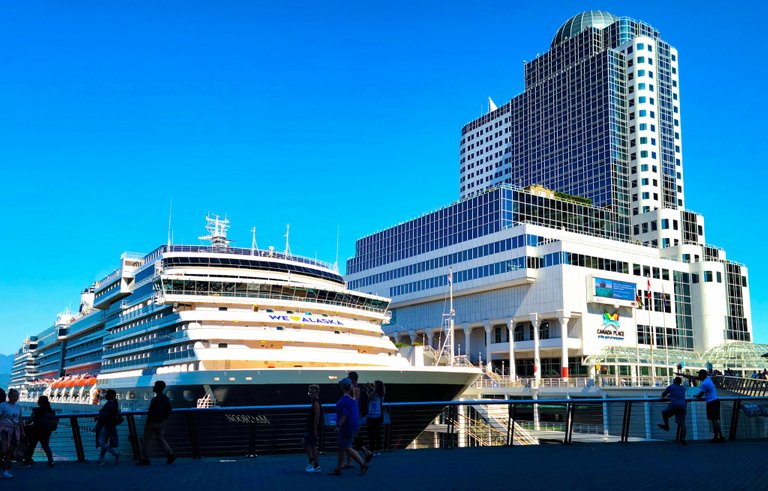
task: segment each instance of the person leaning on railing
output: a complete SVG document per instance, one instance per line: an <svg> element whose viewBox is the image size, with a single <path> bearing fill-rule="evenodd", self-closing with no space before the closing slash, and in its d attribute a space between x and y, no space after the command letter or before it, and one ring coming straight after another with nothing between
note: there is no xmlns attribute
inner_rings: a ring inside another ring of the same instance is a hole
<svg viewBox="0 0 768 491"><path fill-rule="evenodd" d="M680 432L679 436L681 445L686 445L686 426L685 421L687 409L686 406L686 391L682 384L682 378L678 376L674 378L673 383L665 389L661 395L662 398L669 397L670 402L666 408L662 412L663 424L658 424L659 427L665 431L669 431L669 418L674 416Z"/></svg>
<svg viewBox="0 0 768 491"><path fill-rule="evenodd" d="M721 428L720 417L720 402L718 398L716 388L707 371L702 369L698 372L701 392L695 396L699 399L705 398L706 402L706 410L707 418L710 422L712 427L713 435L712 443L724 443L726 440L723 435Z"/></svg>

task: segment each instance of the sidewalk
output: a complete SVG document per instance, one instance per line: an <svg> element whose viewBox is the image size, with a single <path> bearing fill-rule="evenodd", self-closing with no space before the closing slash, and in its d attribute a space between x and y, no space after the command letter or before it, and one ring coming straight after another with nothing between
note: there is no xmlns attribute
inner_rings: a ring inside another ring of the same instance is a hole
<svg viewBox="0 0 768 491"><path fill-rule="evenodd" d="M128 461L114 467L112 460L101 468L92 463L60 463L51 469L40 463L29 469L13 468L15 478L4 483L23 490L78 491L205 490L296 490L383 489L399 491L414 489L465 490L579 490L592 491L656 489L693 490L753 490L768 489L768 468L765 464L766 442L730 442L725 444L693 443L685 447L666 443L545 445L524 447L495 447L430 450L404 450L387 453L374 459L367 474L359 478L357 469L345 470L343 476L331 476L326 473L334 468L335 455L321 455L322 474L308 474L303 471L307 463L304 455L287 455L232 459L205 458L200 460L180 459L170 467L160 458L155 458L151 467L137 467Z"/></svg>

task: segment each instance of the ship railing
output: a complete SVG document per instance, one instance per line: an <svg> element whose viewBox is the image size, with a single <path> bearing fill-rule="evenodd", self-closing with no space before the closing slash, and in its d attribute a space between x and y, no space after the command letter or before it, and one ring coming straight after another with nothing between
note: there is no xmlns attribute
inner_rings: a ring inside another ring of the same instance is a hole
<svg viewBox="0 0 768 491"><path fill-rule="evenodd" d="M657 426L669 401L657 398L610 398L605 395L600 397L557 399L491 399L385 403L381 432L382 450L431 447L445 448L490 445L507 446L538 442L570 444L574 442L617 443L672 441L678 436L675 431L665 431ZM245 406L175 409L165 425L166 437L177 456L192 458L302 452L301 438L304 432L309 405L276 405L272 406ZM95 446L95 420L99 406L78 404L88 412L59 414L60 424L50 440L56 460L91 461L98 459L98 450ZM731 440L768 441L768 397L721 396L721 421L724 434ZM121 400L125 422L117 427L122 454L138 460L147 412L126 410L138 401ZM709 440L711 436L704 401L689 398L685 421L688 441ZM320 436L320 450L326 452L335 452L335 404L323 404L325 426ZM171 394L194 405L196 395L182 392ZM361 427L361 437L368 437L369 424ZM45 458L39 452L35 458Z"/></svg>
<svg viewBox="0 0 768 491"><path fill-rule="evenodd" d="M332 271L336 271L335 265L315 259L305 257L291 254L286 254L276 251L228 247L224 249L206 246L171 245L166 250L170 252L195 252L212 253L229 254L241 256L249 256L287 260L324 268Z"/></svg>

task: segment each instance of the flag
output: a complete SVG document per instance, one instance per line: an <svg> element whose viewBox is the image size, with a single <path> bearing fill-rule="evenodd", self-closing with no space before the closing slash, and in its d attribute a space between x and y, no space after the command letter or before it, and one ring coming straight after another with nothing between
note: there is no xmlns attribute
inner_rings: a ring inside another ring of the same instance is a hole
<svg viewBox="0 0 768 491"><path fill-rule="evenodd" d="M648 279L647 282L647 299L649 303L651 299L651 286L650 279Z"/></svg>
<svg viewBox="0 0 768 491"><path fill-rule="evenodd" d="M641 291L639 290L637 290L636 295L636 303L637 303L639 308L643 308L643 305Z"/></svg>

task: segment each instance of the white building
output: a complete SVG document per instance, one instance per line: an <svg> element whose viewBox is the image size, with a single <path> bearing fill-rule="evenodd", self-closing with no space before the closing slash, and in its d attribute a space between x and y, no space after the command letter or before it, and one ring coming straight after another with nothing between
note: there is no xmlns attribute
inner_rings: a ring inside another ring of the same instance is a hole
<svg viewBox="0 0 768 491"><path fill-rule="evenodd" d="M626 359L610 358L611 370L628 375L674 365L729 341L752 341L747 268L726 259L724 250L706 245L703 216L684 209L677 51L661 40L657 31L644 23L593 10L571 18L558 30L549 52L526 64L526 92L463 127L460 145L460 202L356 241L356 255L348 261L346 278L351 288L392 298L393 317L387 332L401 342L423 339L436 348L446 336L443 323L450 270L455 298L455 353L509 367L514 375L542 377L587 374L586 357L597 361L625 347Z"/></svg>

